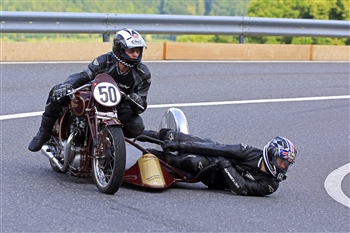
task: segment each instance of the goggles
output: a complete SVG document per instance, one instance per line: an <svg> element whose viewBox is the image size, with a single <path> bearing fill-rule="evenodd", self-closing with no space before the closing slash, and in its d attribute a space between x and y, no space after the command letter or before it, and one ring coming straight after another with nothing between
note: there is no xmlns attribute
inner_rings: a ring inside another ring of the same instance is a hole
<svg viewBox="0 0 350 233"><path fill-rule="evenodd" d="M130 49L125 49L125 52L131 54L132 54L136 52L137 54L141 53L141 48L132 48Z"/></svg>

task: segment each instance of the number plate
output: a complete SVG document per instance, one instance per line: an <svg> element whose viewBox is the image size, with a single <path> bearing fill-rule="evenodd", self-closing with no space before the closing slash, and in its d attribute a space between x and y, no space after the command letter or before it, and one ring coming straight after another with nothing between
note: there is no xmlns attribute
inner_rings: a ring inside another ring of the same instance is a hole
<svg viewBox="0 0 350 233"><path fill-rule="evenodd" d="M94 99L100 104L104 106L110 107L115 106L121 101L121 94L118 87L108 82L99 82L95 87L93 93Z"/></svg>

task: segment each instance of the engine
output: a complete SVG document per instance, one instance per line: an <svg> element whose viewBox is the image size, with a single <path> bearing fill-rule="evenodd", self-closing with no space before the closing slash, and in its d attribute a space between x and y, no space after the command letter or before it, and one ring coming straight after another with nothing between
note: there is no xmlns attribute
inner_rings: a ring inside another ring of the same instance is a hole
<svg viewBox="0 0 350 233"><path fill-rule="evenodd" d="M85 117L74 117L73 121L70 126L69 132L70 136L65 144L67 148L64 151L69 154L70 163L69 168L70 173L74 176L80 177L91 176L91 172L86 170L87 156L83 153L85 149L88 145L86 139L90 136L87 133L87 123ZM71 138L71 141L68 140Z"/></svg>

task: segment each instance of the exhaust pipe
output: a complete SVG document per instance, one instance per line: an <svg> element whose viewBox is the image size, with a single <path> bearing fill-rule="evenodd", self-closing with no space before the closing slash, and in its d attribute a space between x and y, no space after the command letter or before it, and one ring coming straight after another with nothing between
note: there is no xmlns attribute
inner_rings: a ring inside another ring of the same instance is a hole
<svg viewBox="0 0 350 233"><path fill-rule="evenodd" d="M67 140L67 141L64 147L64 163L62 167L61 171L64 172L68 171L69 166L73 160L74 158L74 153L72 153L71 148L73 140L77 133L71 133Z"/></svg>
<svg viewBox="0 0 350 233"><path fill-rule="evenodd" d="M41 151L45 156L49 158L49 160L53 162L59 169L62 172L67 172L69 167L69 166L74 158L74 153L72 153L71 148L73 140L73 139L75 135L73 132L69 137L67 141L68 142L64 142L64 160L63 164L60 162L58 160L53 154L51 151L50 147L47 145L43 145L41 149Z"/></svg>
<svg viewBox="0 0 350 233"><path fill-rule="evenodd" d="M50 146L44 145L43 145L41 149L41 152L51 161L62 171L63 167L63 166L52 153L49 147Z"/></svg>

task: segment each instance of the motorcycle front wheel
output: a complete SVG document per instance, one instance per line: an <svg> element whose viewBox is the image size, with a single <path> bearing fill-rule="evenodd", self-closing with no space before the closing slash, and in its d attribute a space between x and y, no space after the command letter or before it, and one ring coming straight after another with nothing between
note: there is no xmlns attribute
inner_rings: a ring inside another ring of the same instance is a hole
<svg viewBox="0 0 350 233"><path fill-rule="evenodd" d="M126 161L126 147L123 133L121 127L115 126L106 126L99 131L100 135L97 148L99 148L99 152L95 147L94 151L94 155L92 159L92 163L93 177L95 183L100 192L112 195L117 192L120 187L122 183L125 169Z"/></svg>

